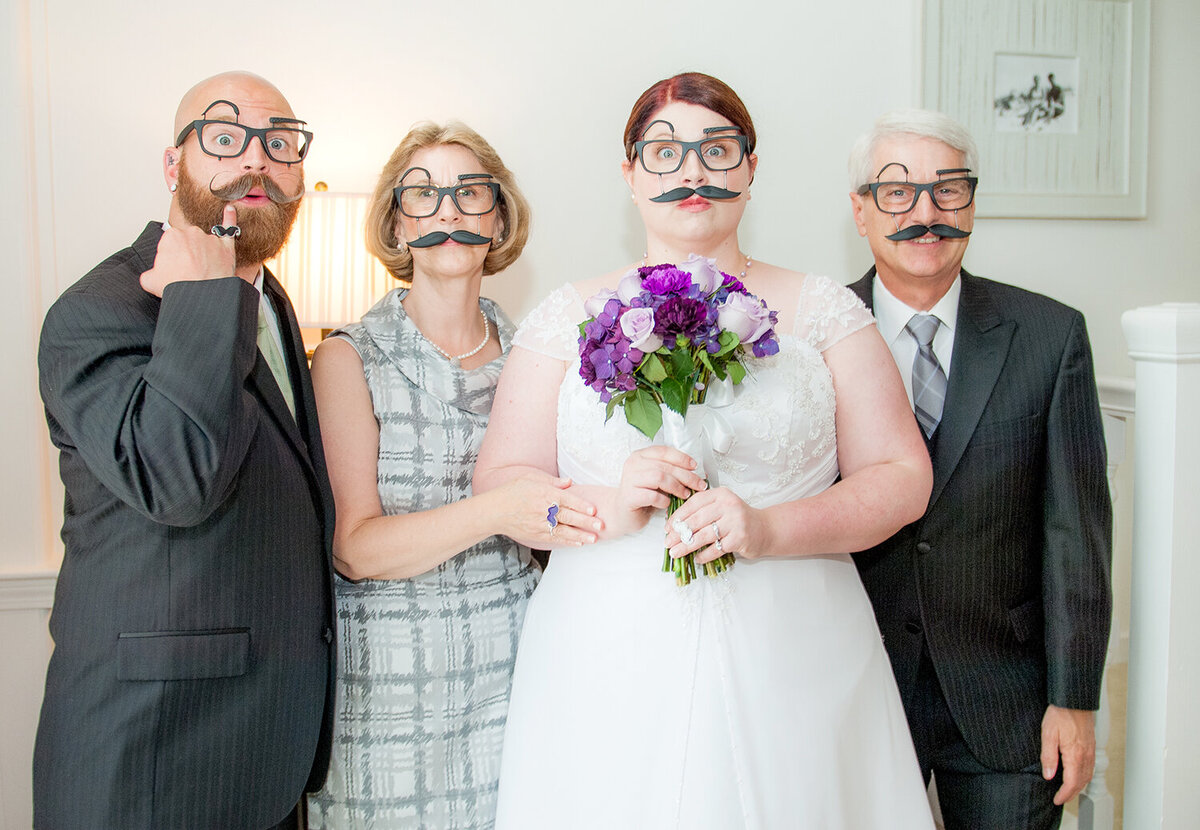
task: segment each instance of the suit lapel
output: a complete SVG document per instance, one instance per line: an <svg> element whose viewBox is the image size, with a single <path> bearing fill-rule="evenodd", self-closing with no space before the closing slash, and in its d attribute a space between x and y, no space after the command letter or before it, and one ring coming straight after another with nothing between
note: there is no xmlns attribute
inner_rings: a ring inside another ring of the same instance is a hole
<svg viewBox="0 0 1200 830"><path fill-rule="evenodd" d="M1003 368L1015 328L1015 322L1002 318L999 308L993 303L984 283L978 281L964 270L954 342L952 362L943 416L937 431L932 460L934 477L930 506L935 503L962 456L974 432Z"/></svg>
<svg viewBox="0 0 1200 830"><path fill-rule="evenodd" d="M935 503L962 456L973 434L1003 368L1016 324L1002 317L999 308L994 304L985 284L963 270L958 319L956 323L951 369L943 415L933 442L932 463L934 478L930 507ZM873 265L865 276L849 287L873 311L873 286L876 270Z"/></svg>

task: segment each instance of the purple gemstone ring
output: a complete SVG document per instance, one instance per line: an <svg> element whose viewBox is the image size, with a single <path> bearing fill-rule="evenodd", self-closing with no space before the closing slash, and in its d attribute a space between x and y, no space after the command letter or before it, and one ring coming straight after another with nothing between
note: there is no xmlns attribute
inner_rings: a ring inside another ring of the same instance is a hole
<svg viewBox="0 0 1200 830"><path fill-rule="evenodd" d="M552 536L558 525L559 504L553 503L548 507L546 521L549 527Z"/></svg>

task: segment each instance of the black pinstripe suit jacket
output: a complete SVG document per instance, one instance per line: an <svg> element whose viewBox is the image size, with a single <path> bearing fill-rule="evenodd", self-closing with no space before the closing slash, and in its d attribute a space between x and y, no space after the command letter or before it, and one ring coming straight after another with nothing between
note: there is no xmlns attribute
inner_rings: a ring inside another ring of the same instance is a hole
<svg viewBox="0 0 1200 830"><path fill-rule="evenodd" d="M159 828L263 828L280 821L308 788L319 786L325 775L332 714L333 618L329 556L332 511L310 380L294 313L280 286L268 272L263 289L276 308L297 401L294 420L255 343L259 295L251 285L237 278L171 284L160 301L140 288L138 275L152 266L162 227L152 222L131 247L112 256L64 293L46 315L39 352L40 387L65 489L64 553L50 625L54 643L34 756L35 827L128 830Z"/></svg>
<svg viewBox="0 0 1200 830"><path fill-rule="evenodd" d="M1041 722L1047 703L1075 709L1097 709L1110 625L1111 504L1106 481L1106 452L1085 320L1077 311L1041 295L964 273L945 408L932 450L934 484L926 515L882 544L854 556L875 610L906 709L910 709L922 646L927 645L954 719L976 757L993 769L1016 770L1038 762ZM850 287L871 307L874 268Z"/></svg>

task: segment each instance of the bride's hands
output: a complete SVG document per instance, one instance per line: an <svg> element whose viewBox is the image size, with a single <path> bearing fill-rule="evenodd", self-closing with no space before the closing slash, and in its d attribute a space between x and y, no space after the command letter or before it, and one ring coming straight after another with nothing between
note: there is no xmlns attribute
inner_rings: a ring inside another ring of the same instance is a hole
<svg viewBox="0 0 1200 830"><path fill-rule="evenodd" d="M652 446L634 452L625 462L616 495L615 513L612 530L618 535L641 529L655 510L668 508L670 494L686 500L695 490L702 490L707 486L705 481L695 473L696 463L690 456L674 448L663 446Z"/></svg>
<svg viewBox="0 0 1200 830"><path fill-rule="evenodd" d="M728 488L719 487L711 490L696 493L675 512L667 523L666 545L674 559L694 551L697 565L712 561L727 552L745 558L756 558L766 550L767 530L762 511L751 507ZM691 529L693 537L690 543L684 543L674 526L677 522ZM720 550L715 544L720 538Z"/></svg>
<svg viewBox="0 0 1200 830"><path fill-rule="evenodd" d="M529 472L516 477L492 491L499 504L502 533L520 543L535 549L548 550L558 547L583 545L595 542L603 523L596 516L596 507L589 501L569 490L571 479L552 476L542 472ZM557 524L552 527L548 519L551 507L557 507L553 514Z"/></svg>

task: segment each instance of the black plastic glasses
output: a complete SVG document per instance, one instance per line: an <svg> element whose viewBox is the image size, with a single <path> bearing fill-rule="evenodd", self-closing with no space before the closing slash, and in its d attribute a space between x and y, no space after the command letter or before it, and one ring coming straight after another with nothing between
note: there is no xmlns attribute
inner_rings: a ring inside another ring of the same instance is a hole
<svg viewBox="0 0 1200 830"><path fill-rule="evenodd" d="M876 182L863 185L857 191L859 195L865 195L869 190L879 211L895 215L907 213L913 209L922 192L928 192L933 203L939 210L948 211L965 209L971 205L978 181L978 177L967 176L943 179L926 183L900 182ZM946 171L951 172L967 172L963 171Z"/></svg>
<svg viewBox="0 0 1200 830"><path fill-rule="evenodd" d="M212 103L204 112L205 117L217 105L228 106L232 111L233 119L211 119L207 117L193 121L182 130L176 140L176 147L181 147L191 131L196 133L201 150L208 155L219 158L233 158L244 154L254 139L259 141L268 157L277 163L294 164L303 160L311 145L313 134L301 128L306 122L297 119L273 117L269 119L270 127L256 128L236 123L239 111L236 105L228 101L220 100Z"/></svg>
<svg viewBox="0 0 1200 830"><path fill-rule="evenodd" d="M667 174L676 172L681 168L688 152L695 152L702 165L710 171L721 172L736 169L744 159L748 144L746 136L739 134L707 137L698 141L687 142L671 139L650 139L633 142L635 153L646 171L653 174Z"/></svg>
<svg viewBox="0 0 1200 830"><path fill-rule="evenodd" d="M411 218L427 218L437 213L445 197L449 196L457 209L464 215L480 215L489 213L497 204L500 193L500 184L490 181L471 181L441 188L430 184L418 185L401 185L393 188L393 194L401 213Z"/></svg>

